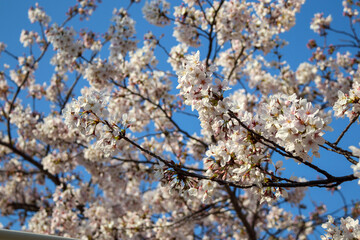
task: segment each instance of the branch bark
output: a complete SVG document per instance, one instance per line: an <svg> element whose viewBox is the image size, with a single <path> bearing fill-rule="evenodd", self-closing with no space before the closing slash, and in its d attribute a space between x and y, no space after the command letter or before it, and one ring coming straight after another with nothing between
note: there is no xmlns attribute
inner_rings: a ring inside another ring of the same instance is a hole
<svg viewBox="0 0 360 240"><path fill-rule="evenodd" d="M237 215L240 219L246 229L249 239L254 240L256 240L256 233L254 229L255 228L252 228L244 213L243 213L241 208L238 202L238 200L236 196L229 186L227 185L225 185L226 192L227 192L230 198L230 200L234 208Z"/></svg>

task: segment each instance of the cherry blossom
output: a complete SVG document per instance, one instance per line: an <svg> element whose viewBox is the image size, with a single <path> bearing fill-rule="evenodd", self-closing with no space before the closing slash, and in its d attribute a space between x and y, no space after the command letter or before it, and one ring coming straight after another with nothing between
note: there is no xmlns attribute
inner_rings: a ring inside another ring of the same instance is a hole
<svg viewBox="0 0 360 240"><path fill-rule="evenodd" d="M332 16L330 15L329 15L325 18L322 13L317 13L319 14L315 14L311 24L310 27L314 32L321 34L323 34L324 29L329 27L332 20Z"/></svg>
<svg viewBox="0 0 360 240"><path fill-rule="evenodd" d="M0 213L8 219L0 227L81 239L360 239L360 203L354 194L348 194L340 187L349 185L355 194L360 181L360 151L356 142L357 124L360 113L360 87L358 18L359 4L355 1L343 1L343 16L349 24L349 30L336 28L337 17L316 12L308 27L316 33L308 43L308 59L296 64L287 61L285 51L288 43L282 33L290 31L295 25L304 0L261 0L257 1L235 0L197 1L134 0L120 1L109 18L101 18L109 27L102 32L89 27L80 29L77 21L95 18L100 0L76 0L61 19L49 16L47 10L37 4L28 10L29 28L18 32L22 54L12 52L17 43L0 43L1 58L6 62L0 71ZM328 197L334 199L340 196L337 210L326 203ZM145 32L138 28L145 20L152 25ZM337 34L345 41L327 37ZM319 202L314 195L314 191L323 198Z"/></svg>
<svg viewBox="0 0 360 240"><path fill-rule="evenodd" d="M152 24L156 25L157 26L162 26L170 24L170 21L166 15L170 13L169 12L170 4L164 0L151 0L151 2L146 2L143 8L142 7L142 11L146 20Z"/></svg>

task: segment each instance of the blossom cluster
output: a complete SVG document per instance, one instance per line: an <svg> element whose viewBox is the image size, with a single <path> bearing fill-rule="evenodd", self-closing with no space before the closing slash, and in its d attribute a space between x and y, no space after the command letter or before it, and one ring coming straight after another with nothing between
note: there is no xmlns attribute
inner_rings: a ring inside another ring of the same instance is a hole
<svg viewBox="0 0 360 240"><path fill-rule="evenodd" d="M339 90L338 93L338 99L335 103L333 107L335 114L335 116L340 117L344 117L345 115L351 120L359 115L360 111L360 84L357 80L356 82L354 82L352 87L348 94L346 94Z"/></svg>
<svg viewBox="0 0 360 240"><path fill-rule="evenodd" d="M313 19L312 20L310 27L314 32L319 34L323 34L325 29L328 28L329 28L330 24L332 21L332 17L333 16L329 15L325 18L323 14L322 13L318 13L316 14L315 14Z"/></svg>
<svg viewBox="0 0 360 240"><path fill-rule="evenodd" d="M53 46L54 50L57 50L57 53L52 57L51 63L57 67L56 70L57 72L62 73L64 72L66 68L65 66L71 66L74 60L81 55L84 50L83 43L79 40L75 40L75 36L77 35L76 31L72 28L69 28L58 26L55 22L51 27L47 29L46 35L47 39Z"/></svg>
<svg viewBox="0 0 360 240"><path fill-rule="evenodd" d="M340 224L341 225L337 226L333 217L329 215L328 217L328 221L326 223L322 224L322 228L324 228L326 232L326 234L321 236L321 240L336 239L359 239L360 237L360 229L359 220L355 220L351 217L343 218L340 219Z"/></svg>
<svg viewBox="0 0 360 240"><path fill-rule="evenodd" d="M28 10L28 17L31 23L39 22L44 25L47 26L51 20L51 19L45 12L38 4L36 4L36 8L32 7Z"/></svg>
<svg viewBox="0 0 360 240"><path fill-rule="evenodd" d="M307 161L311 161L312 157L309 156L309 151L312 151L313 156L320 158L319 149L319 145L326 143L323 137L324 131L331 131L332 129L329 125L331 122L331 117L322 114L317 107L313 107L312 104L305 99L297 99L295 94L289 96L281 94L275 94L260 106L259 112L259 116L262 120L265 128L269 137L274 136L275 141L285 148L285 150L292 153L296 156L298 156Z"/></svg>
<svg viewBox="0 0 360 240"><path fill-rule="evenodd" d="M125 129L130 127L133 119L128 118L127 114L123 114L120 118L116 113L109 114L108 106L110 97L109 93L104 91L100 92L90 88L91 89L83 89L83 95L76 100L74 100L69 104L67 104L63 112L65 123L69 129L73 129L79 131L90 139L95 139L95 144L94 142L95 152L98 150L106 157L115 156L122 148L122 143L120 140L125 133Z"/></svg>
<svg viewBox="0 0 360 240"><path fill-rule="evenodd" d="M343 9L343 14L352 18L354 22L360 18L358 18L359 14L359 10L355 7L357 3L353 1L344 0L342 1Z"/></svg>
<svg viewBox="0 0 360 240"><path fill-rule="evenodd" d="M353 83L359 81L359 76L358 71L355 70L357 65L355 59L351 57L349 52L339 53L337 51L336 56L332 56L326 57L326 52L318 46L313 53L311 60L315 62L315 66L322 71L328 71L328 77L322 76L323 77L317 76L315 80L316 87L323 99L323 101L328 101L330 106L334 106L335 102L339 100L338 95L339 90L344 93L348 93L350 90ZM331 80L336 78L336 81Z"/></svg>
<svg viewBox="0 0 360 240"><path fill-rule="evenodd" d="M108 103L107 98L109 97L104 94L93 90L87 90L84 96L82 96L68 104L63 111L63 113L66 125L70 127L75 127L79 129L83 133L87 135L95 134L95 128L98 123L100 119L107 118L109 114L108 110L105 108Z"/></svg>
<svg viewBox="0 0 360 240"><path fill-rule="evenodd" d="M99 59L95 59L93 63L88 64L85 66L84 77L86 79L87 79L92 87L99 90L106 88L106 86L109 86L109 81L116 75L116 71L113 66L109 63L103 60Z"/></svg>
<svg viewBox="0 0 360 240"><path fill-rule="evenodd" d="M174 7L174 15L176 19L175 24L176 25L174 29L173 35L178 41L194 47L200 46L200 41L199 34L197 28L198 25L202 24L203 20L203 16L200 10L195 9L194 7L187 6L178 6Z"/></svg>
<svg viewBox="0 0 360 240"><path fill-rule="evenodd" d="M257 142L254 136L232 121L228 113L229 110L234 110L239 116L243 115L242 120L252 126L257 126L254 130L261 129L261 121L256 115L254 119L246 110L248 106L242 103L236 103L236 96L240 96L235 94L231 97L223 97L224 91L229 90L226 81L222 82L216 79L213 84L211 68L207 71L205 66L199 59L199 54L197 54L187 56L187 60L184 64L184 69L178 72L180 93L184 99L184 103L189 105L198 111L203 135L207 136L214 139L225 139L210 145L207 151L204 160L204 165L207 170L206 174L211 177L216 177L246 184L254 184L260 187L252 189L253 193L258 196L261 201L266 201L270 202L282 196L286 196L286 192L279 188L266 189L261 187L265 180L265 173L260 166L264 162L272 161L266 157L265 148ZM208 198L210 191L201 196ZM200 182L198 189L203 188L203 182ZM256 120L260 124L253 124Z"/></svg>
<svg viewBox="0 0 360 240"><path fill-rule="evenodd" d="M185 99L184 103L193 107L191 108L196 108L197 104L196 103L202 101L208 93L207 93L209 88L212 84L211 72L207 70L203 63L200 60L200 54L198 51L196 54L187 56L186 61L184 64L184 69L180 70L178 74L179 76L179 84L176 88L180 89L180 93Z"/></svg>
<svg viewBox="0 0 360 240"><path fill-rule="evenodd" d="M301 234L297 237L300 239L307 239L307 235L311 234L313 232L314 228L312 221L306 221L303 216L294 217L291 213L284 211L284 209L276 207L277 206L272 206L269 212L266 217L267 222L267 226L270 230L271 228L278 229L282 229L286 228L289 229L294 228L295 230L297 225L301 225L305 229L304 233Z"/></svg>
<svg viewBox="0 0 360 240"><path fill-rule="evenodd" d="M180 70L181 70L183 62L186 60L185 56L188 51L188 46L185 44L180 44L173 47L172 48L169 54L171 54L170 55L167 61L168 62L171 64L173 70L176 72Z"/></svg>
<svg viewBox="0 0 360 240"><path fill-rule="evenodd" d="M111 26L108 31L108 36L110 39L111 44L109 49L110 51L110 56L109 58L111 62L117 63L121 62L128 52L135 50L136 46L136 41L133 39L136 32L135 27L135 22L124 9L115 10L113 12L113 16L111 20L115 23Z"/></svg>
<svg viewBox="0 0 360 240"><path fill-rule="evenodd" d="M41 40L40 36L35 32L30 31L30 32L23 30L21 33L20 38L20 42L23 43L24 48L34 44L36 42L40 42Z"/></svg>
<svg viewBox="0 0 360 240"><path fill-rule="evenodd" d="M157 26L164 26L170 24L170 21L167 16L169 13L170 4L167 1L163 0L151 0L151 2L146 2L143 8L142 7L142 11L146 20L150 23Z"/></svg>
<svg viewBox="0 0 360 240"><path fill-rule="evenodd" d="M249 7L250 3L243 1L226 1L224 5L220 10L218 14L221 21L217 21L216 28L218 34L217 36L219 44L223 44L227 41L231 39L232 41L236 39L241 40L242 36L241 34L243 30L247 25L246 23L250 17L250 12Z"/></svg>
<svg viewBox="0 0 360 240"><path fill-rule="evenodd" d="M306 62L301 64L300 64L295 74L296 74L296 78L300 85L301 84L307 84L312 81L316 79L317 75L317 70L316 66L313 65Z"/></svg>
<svg viewBox="0 0 360 240"><path fill-rule="evenodd" d="M18 61L20 66L16 69L14 69L10 70L10 77L13 82L18 86L19 86L23 85L27 87L31 87L35 83L35 79L33 74L36 68L37 68L37 64L34 64L34 58L33 56L30 56L26 57L22 57L18 58ZM25 76L29 76L28 77L25 82Z"/></svg>

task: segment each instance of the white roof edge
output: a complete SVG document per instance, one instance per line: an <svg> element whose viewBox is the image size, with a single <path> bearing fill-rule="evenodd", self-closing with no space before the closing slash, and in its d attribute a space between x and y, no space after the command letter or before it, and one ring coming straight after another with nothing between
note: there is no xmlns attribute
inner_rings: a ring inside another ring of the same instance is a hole
<svg viewBox="0 0 360 240"><path fill-rule="evenodd" d="M27 232L17 231L2 229L0 229L0 240L46 240L74 240L76 239L56 236L50 235L39 234Z"/></svg>

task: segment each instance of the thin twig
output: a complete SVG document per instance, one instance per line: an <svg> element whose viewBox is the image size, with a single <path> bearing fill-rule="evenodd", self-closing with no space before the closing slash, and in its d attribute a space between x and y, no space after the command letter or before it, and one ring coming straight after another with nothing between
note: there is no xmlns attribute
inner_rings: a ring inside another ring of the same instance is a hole
<svg viewBox="0 0 360 240"><path fill-rule="evenodd" d="M333 144L336 146L340 141L344 135L349 129L353 123L355 123L359 116L359 114L357 114L356 117L354 117L351 121L341 133L337 139Z"/></svg>

